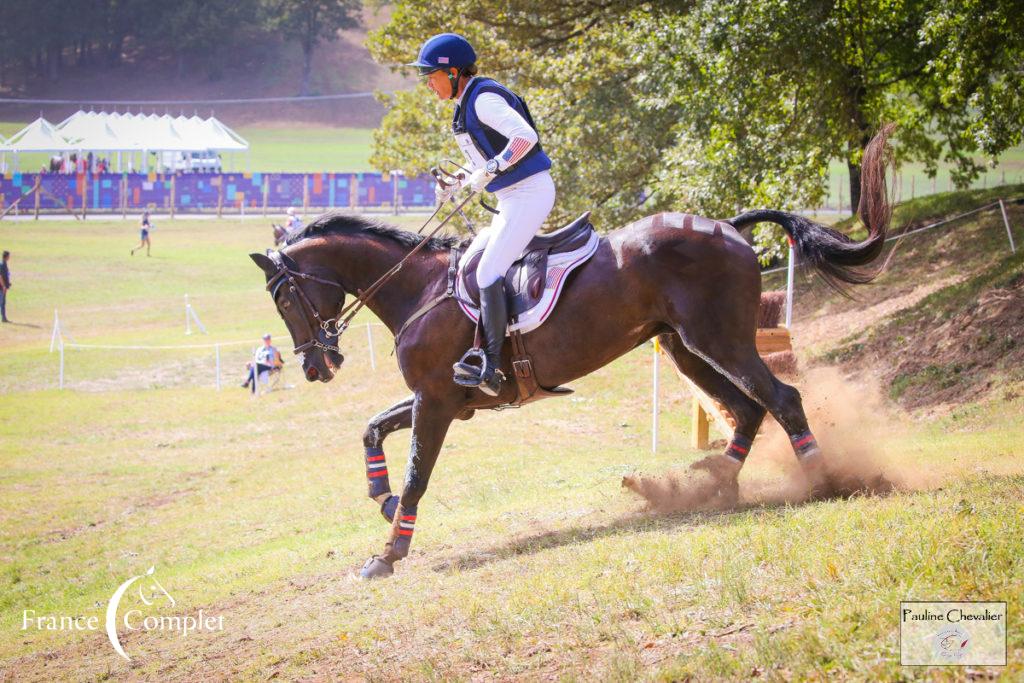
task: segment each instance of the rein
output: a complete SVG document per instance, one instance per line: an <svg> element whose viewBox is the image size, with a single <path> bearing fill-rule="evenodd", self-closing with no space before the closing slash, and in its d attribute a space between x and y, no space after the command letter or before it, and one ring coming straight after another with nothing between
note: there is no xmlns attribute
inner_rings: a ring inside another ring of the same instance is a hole
<svg viewBox="0 0 1024 683"><path fill-rule="evenodd" d="M310 341L292 349L297 355L312 347L341 354L338 341L354 317L385 284L397 274L408 260L422 250L429 240L433 237L475 196L476 192L470 192L462 202L394 266L387 271L365 290L359 291L355 299L333 318L324 321L294 278L306 279L344 289L339 283L331 281L288 268L281 259L279 253L275 253L270 257L278 266L278 270L268 282L266 287L274 299L281 284L287 281L289 285L289 291L297 295L301 308L305 309L307 322L310 326ZM313 318L319 325L320 330L328 337L334 336L336 340L333 345L317 339L314 325L308 319ZM440 204L417 232L422 231L437 215L444 206ZM444 297L440 297L429 305L433 309ZM400 332L405 330L405 324Z"/></svg>

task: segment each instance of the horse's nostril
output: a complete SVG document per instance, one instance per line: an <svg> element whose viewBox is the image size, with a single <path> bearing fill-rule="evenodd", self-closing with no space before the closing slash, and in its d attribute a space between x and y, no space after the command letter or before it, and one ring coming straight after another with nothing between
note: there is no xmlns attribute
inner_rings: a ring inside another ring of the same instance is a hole
<svg viewBox="0 0 1024 683"><path fill-rule="evenodd" d="M306 374L307 378L311 381L318 379L318 371L315 367L311 367L306 370Z"/></svg>

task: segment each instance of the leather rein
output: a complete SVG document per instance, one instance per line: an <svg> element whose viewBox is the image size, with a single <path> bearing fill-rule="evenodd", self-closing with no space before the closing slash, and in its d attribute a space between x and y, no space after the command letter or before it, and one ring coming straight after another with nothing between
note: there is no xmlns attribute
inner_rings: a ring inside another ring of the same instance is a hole
<svg viewBox="0 0 1024 683"><path fill-rule="evenodd" d="M299 284L298 279L314 281L344 290L341 284L292 269L285 264L279 252L272 252L269 256L278 269L268 281L266 287L275 301L281 286L287 283L287 291L297 303L307 324L310 340L293 348L293 353L300 354L311 348L315 348L340 354L340 338L354 317L384 285L398 273L406 262L415 255L457 214L461 214L463 207L476 195L472 192L404 257L366 289L358 291L355 299L334 317L326 320L322 319L319 313ZM416 319L448 297L443 295L429 303L404 325L396 336L396 346L398 338L412 320ZM417 233L421 231L438 215L444 204L438 206ZM318 338L318 331L323 333L325 339ZM329 342L334 337L334 344Z"/></svg>

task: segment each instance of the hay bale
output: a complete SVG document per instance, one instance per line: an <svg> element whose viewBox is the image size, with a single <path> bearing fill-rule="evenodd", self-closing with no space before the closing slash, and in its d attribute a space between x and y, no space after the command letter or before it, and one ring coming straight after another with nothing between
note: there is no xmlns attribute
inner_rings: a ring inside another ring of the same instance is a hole
<svg viewBox="0 0 1024 683"><path fill-rule="evenodd" d="M757 327L762 328L771 328L778 327L785 302L786 292L781 291L774 291L762 292L759 305Z"/></svg>
<svg viewBox="0 0 1024 683"><path fill-rule="evenodd" d="M769 353L763 356L763 360L771 372L776 375L795 376L798 370L796 358L792 351L779 352Z"/></svg>

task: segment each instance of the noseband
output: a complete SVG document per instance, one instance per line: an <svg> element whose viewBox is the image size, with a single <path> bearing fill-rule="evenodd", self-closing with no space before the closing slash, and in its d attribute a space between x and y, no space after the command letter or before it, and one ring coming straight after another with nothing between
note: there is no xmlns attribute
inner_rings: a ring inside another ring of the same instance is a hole
<svg viewBox="0 0 1024 683"><path fill-rule="evenodd" d="M333 334L338 339L347 326L347 321L340 322L335 317L324 321L300 286L296 278L313 281L342 289L342 286L338 283L290 269L285 265L278 252L270 252L269 257L277 267L277 271L268 281L266 287L275 301L278 292L283 285L287 285L286 295L295 302L304 313L303 317L309 329L310 341L294 348L292 353L299 354L313 347L326 351L341 352L337 342L333 345L322 342L317 338L317 324L327 339Z"/></svg>

